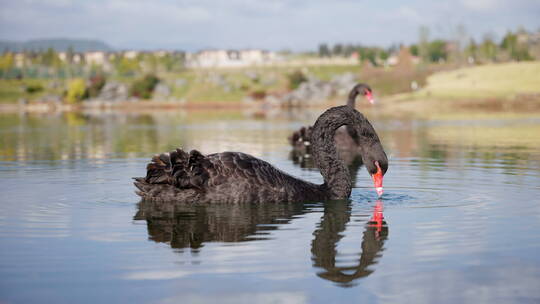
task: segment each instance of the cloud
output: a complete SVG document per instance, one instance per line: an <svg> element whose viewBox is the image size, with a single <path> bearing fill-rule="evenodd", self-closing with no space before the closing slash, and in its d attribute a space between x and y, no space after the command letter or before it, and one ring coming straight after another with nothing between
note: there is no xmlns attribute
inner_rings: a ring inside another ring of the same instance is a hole
<svg viewBox="0 0 540 304"><path fill-rule="evenodd" d="M157 270L155 271L143 271L130 273L125 275L122 279L131 280L165 280L176 279L188 276L192 274L192 273L188 271L176 270Z"/></svg>
<svg viewBox="0 0 540 304"><path fill-rule="evenodd" d="M460 3L466 8L476 11L485 11L492 10L497 8L497 6L501 4L499 0L461 0Z"/></svg>
<svg viewBox="0 0 540 304"><path fill-rule="evenodd" d="M421 15L414 9L411 8L407 6L402 6L397 9L396 14L401 17L407 20L417 22L421 21L422 19Z"/></svg>
<svg viewBox="0 0 540 304"><path fill-rule="evenodd" d="M290 48L295 50L315 49L320 42L333 43L337 42L387 45L398 42L410 43L416 41L420 24L435 29L434 35L450 37L457 24L463 24L471 31L478 32L478 36L494 29L498 33L523 25L531 30L539 27L540 2L531 0L456 0L452 2L436 2L425 0L378 2L343 0L336 1L278 0L269 1L249 0L184 0L180 1L166 0L147 1L139 0L106 0L84 1L62 0L30 0L14 1L0 0L0 39L18 40L59 37L101 39L117 47L155 48L164 47L184 48L223 47L227 48L258 47L273 49Z"/></svg>
<svg viewBox="0 0 540 304"><path fill-rule="evenodd" d="M251 292L231 293L209 294L205 295L193 293L189 293L178 296L167 298L158 302L163 304L170 303L212 303L233 304L250 303L273 304L299 304L308 303L308 297L302 292L272 291L274 292Z"/></svg>

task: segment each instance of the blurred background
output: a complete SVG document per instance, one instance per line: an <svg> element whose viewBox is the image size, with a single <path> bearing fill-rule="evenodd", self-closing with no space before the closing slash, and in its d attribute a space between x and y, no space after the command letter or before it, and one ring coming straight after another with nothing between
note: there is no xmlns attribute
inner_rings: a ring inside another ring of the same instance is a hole
<svg viewBox="0 0 540 304"><path fill-rule="evenodd" d="M23 125L34 119L44 124L57 123L78 126L96 121L88 119L112 110L118 113L137 112L141 115L161 115L155 112L198 111L200 117L219 119L232 116L249 118L280 117L310 123L323 108L344 103L349 90L359 81L372 86L378 104L373 107L359 101L362 112L376 110L376 115L416 118L455 117L476 117L480 113L521 116L540 111L540 5L537 1L465 0L442 3L421 0L386 3L344 1L221 1L80 1L60 0L26 1L2 1L0 16L0 109L5 126ZM23 140L8 133L0 143L4 157L11 159L27 150ZM208 115L200 114L204 109L213 111L219 109L230 113ZM109 143L98 150L104 153L116 152ZM144 121L163 121L156 117ZM64 149L59 144L53 150ZM104 136L114 141L115 136Z"/></svg>
<svg viewBox="0 0 540 304"><path fill-rule="evenodd" d="M0 101L2 110L52 111L66 108L169 108L206 107L274 109L279 108L326 106L329 101L341 102L355 82L367 82L391 113L407 106L406 100L433 100L421 106L432 109L447 101L455 108L538 109L540 42L540 3L530 0L513 1L495 0L470 1L466 0L437 3L422 0L385 3L342 1L332 3L325 1L154 1L78 1L60 0L28 1L3 1L0 22ZM420 104L408 104L413 112Z"/></svg>

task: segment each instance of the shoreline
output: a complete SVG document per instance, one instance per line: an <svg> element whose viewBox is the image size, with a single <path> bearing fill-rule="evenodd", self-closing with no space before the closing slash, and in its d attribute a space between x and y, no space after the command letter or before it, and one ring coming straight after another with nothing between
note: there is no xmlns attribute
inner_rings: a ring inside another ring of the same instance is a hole
<svg viewBox="0 0 540 304"><path fill-rule="evenodd" d="M318 109L323 109L343 104L336 98L317 105L302 107L294 107L290 108L284 107L268 106L262 103L230 102L195 102L189 103L150 101L129 102L131 101L113 103L103 102L86 105L75 105L52 103L31 103L23 105L17 104L0 104L0 114L12 114L19 113L38 114L91 111L96 112L116 112L120 113L135 112L189 111L249 111L257 116L264 117L267 113ZM540 95L535 95L519 98L477 98L447 99L435 98L431 99L421 98L416 98L402 94L397 94L378 99L376 105L367 108L357 104L357 109L363 109L367 112L376 112L383 115L394 116L425 117L450 113L457 114L461 112L476 113L499 113L503 112L516 113L540 113Z"/></svg>

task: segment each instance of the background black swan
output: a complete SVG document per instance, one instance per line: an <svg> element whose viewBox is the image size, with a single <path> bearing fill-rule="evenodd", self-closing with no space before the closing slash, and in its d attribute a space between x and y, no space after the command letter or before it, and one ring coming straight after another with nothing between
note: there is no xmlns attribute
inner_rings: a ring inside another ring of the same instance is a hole
<svg viewBox="0 0 540 304"><path fill-rule="evenodd" d="M355 133L353 128L348 127L344 127L337 130L334 138L336 142L337 149L341 158L344 160L347 165L351 165L360 154L358 138ZM294 132L288 139L293 149L293 157L303 157L311 154L310 148L311 140L312 126L302 127L297 131ZM366 84L360 83L353 87L348 96L347 105L348 106L355 109L356 99L358 95L363 95L372 105L374 101L372 94L372 89Z"/></svg>
<svg viewBox="0 0 540 304"><path fill-rule="evenodd" d="M382 179L388 167L387 158L375 130L363 115L349 106L340 106L329 109L320 116L313 127L312 140L313 155L324 179L324 184L318 185L298 179L276 168L264 161L240 152L227 152L205 155L193 149L189 154L180 149L167 153L154 156L151 163L147 165L147 177L135 178L135 184L138 189L137 194L146 199L157 199L204 203L217 202L285 202L316 201L348 198L352 188L351 178L345 164L339 159L333 138L337 129L345 124L352 127L359 136L360 149L365 166L373 178L378 194L382 195Z"/></svg>

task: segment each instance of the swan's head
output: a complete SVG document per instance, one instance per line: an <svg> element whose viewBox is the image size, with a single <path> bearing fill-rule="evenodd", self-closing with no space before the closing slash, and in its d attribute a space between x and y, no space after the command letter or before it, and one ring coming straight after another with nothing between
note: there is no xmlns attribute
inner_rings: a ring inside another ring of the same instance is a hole
<svg viewBox="0 0 540 304"><path fill-rule="evenodd" d="M367 169L373 180L375 189L379 197L383 195L383 178L388 168L388 161L386 155L382 155L379 157L369 157L364 163Z"/></svg>
<svg viewBox="0 0 540 304"><path fill-rule="evenodd" d="M375 103L375 99L373 97L372 90L370 86L366 84L362 83L360 83L355 86L352 91L351 94L360 95L364 96L371 104L374 104Z"/></svg>
<svg viewBox="0 0 540 304"><path fill-rule="evenodd" d="M368 86L363 90L363 94L368 101L372 104L376 103L375 102L375 99L373 97L371 88Z"/></svg>

